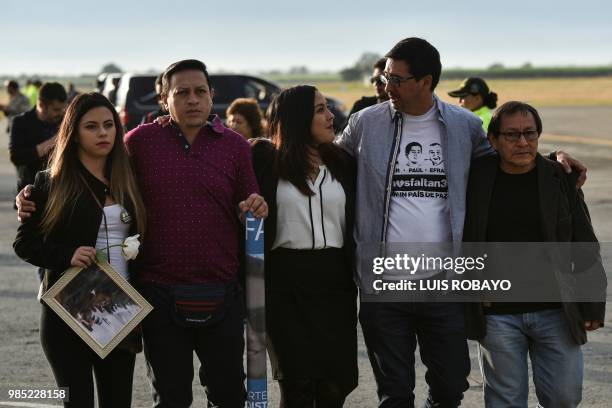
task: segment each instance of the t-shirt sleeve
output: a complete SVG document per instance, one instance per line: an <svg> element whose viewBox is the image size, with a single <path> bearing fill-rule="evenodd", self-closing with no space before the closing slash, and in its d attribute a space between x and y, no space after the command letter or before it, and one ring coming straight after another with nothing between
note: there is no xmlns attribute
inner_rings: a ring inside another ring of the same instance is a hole
<svg viewBox="0 0 612 408"><path fill-rule="evenodd" d="M359 111L349 117L348 124L342 133L336 141L336 143L346 151L352 156L355 157L357 156L358 136L358 130L359 121L358 123Z"/></svg>

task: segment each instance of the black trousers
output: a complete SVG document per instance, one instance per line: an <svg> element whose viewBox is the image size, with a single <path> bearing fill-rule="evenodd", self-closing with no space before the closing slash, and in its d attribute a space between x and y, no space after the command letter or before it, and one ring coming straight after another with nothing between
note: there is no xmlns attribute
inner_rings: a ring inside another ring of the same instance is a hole
<svg viewBox="0 0 612 408"><path fill-rule="evenodd" d="M266 317L268 347L273 376L279 380L324 380L341 387L347 396L357 385L358 376L357 363L357 309L356 290L344 251L336 248L317 250L297 250L278 248L271 252L267 260Z"/></svg>
<svg viewBox="0 0 612 408"><path fill-rule="evenodd" d="M192 385L194 372L193 363L194 351L201 362L200 375L200 382L205 388L209 407L230 408L244 408L246 393L244 385L245 375L243 365L244 341L244 305L241 294L237 294L223 320L210 326L195 328L188 328L177 325L172 318L171 312L173 305L169 290L158 286L145 286L138 289L155 309L142 322L144 347L155 408L189 408L193 402Z"/></svg>
<svg viewBox="0 0 612 408"><path fill-rule="evenodd" d="M280 401L279 408L342 408L347 394L344 387L334 383L332 380L316 380L298 379L296 380L279 380L280 394Z"/></svg>
<svg viewBox="0 0 612 408"><path fill-rule="evenodd" d="M415 351L418 340L421 358L427 369L425 377L430 392L424 407L454 408L459 406L463 397L463 393L469 386L467 380L470 370L470 363L464 323L464 305L459 303L390 303L372 303L362 302L359 316L370 361L376 380L380 408L401 408L414 407L415 368Z"/></svg>
<svg viewBox="0 0 612 408"><path fill-rule="evenodd" d="M98 393L99 408L131 408L133 376L135 360L135 354L115 348L104 360L97 356L84 341L79 338L48 306L42 305L40 332L42 348L54 374L58 387L68 387L69 401L63 403L65 407L83 408L94 407L94 390L92 369L94 374Z"/></svg>

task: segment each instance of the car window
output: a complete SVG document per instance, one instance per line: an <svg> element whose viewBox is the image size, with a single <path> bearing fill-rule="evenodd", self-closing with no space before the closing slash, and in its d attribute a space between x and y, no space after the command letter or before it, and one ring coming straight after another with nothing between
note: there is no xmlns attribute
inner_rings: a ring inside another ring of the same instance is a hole
<svg viewBox="0 0 612 408"><path fill-rule="evenodd" d="M215 104L229 104L235 99L243 95L237 95L232 86L232 82L229 77L225 76L211 76L210 79L212 86L214 90L214 98L213 100Z"/></svg>
<svg viewBox="0 0 612 408"><path fill-rule="evenodd" d="M267 99L267 95L266 88L263 84L250 79L246 79L241 83L242 89L244 96L248 98L252 98L258 101L262 101Z"/></svg>
<svg viewBox="0 0 612 408"><path fill-rule="evenodd" d="M155 110L158 108L158 104L155 89L156 76L132 76L129 81L129 86L125 90L122 86L120 89L120 101L119 106L123 106L123 103L140 112L147 112ZM125 91L125 96L121 94Z"/></svg>
<svg viewBox="0 0 612 408"><path fill-rule="evenodd" d="M148 105L157 105L157 101L155 89L155 84L156 76L139 76L137 77L132 77L130 81L130 88L129 93L134 96L137 101L141 104Z"/></svg>

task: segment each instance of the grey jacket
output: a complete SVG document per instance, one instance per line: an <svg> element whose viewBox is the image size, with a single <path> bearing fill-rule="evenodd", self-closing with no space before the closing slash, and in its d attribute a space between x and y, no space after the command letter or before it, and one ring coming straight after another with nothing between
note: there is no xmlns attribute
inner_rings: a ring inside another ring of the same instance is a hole
<svg viewBox="0 0 612 408"><path fill-rule="evenodd" d="M391 102L385 102L364 109L351 116L348 125L337 142L357 160L357 180L354 237L359 251L359 246L386 242L392 178L401 140L403 123L401 112L395 110ZM434 95L434 101L439 111L439 119L442 124L442 147L446 161L452 237L454 242L462 241L465 212L465 199L471 159L477 157L494 153L484 133L481 120L466 109L445 103Z"/></svg>

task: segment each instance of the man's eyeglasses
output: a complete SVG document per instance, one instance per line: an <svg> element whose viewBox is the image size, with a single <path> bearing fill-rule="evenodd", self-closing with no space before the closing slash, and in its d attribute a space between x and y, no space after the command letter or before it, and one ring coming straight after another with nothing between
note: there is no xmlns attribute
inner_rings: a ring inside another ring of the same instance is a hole
<svg viewBox="0 0 612 408"><path fill-rule="evenodd" d="M535 130L526 130L524 131L519 131L499 132L504 137L506 141L510 142L515 143L519 140L522 135L528 143L539 138L539 133Z"/></svg>
<svg viewBox="0 0 612 408"><path fill-rule="evenodd" d="M416 78L415 76L403 77L395 75L392 75L387 72L382 73L379 77L382 83L386 85L389 84L396 87L399 87L402 83Z"/></svg>

